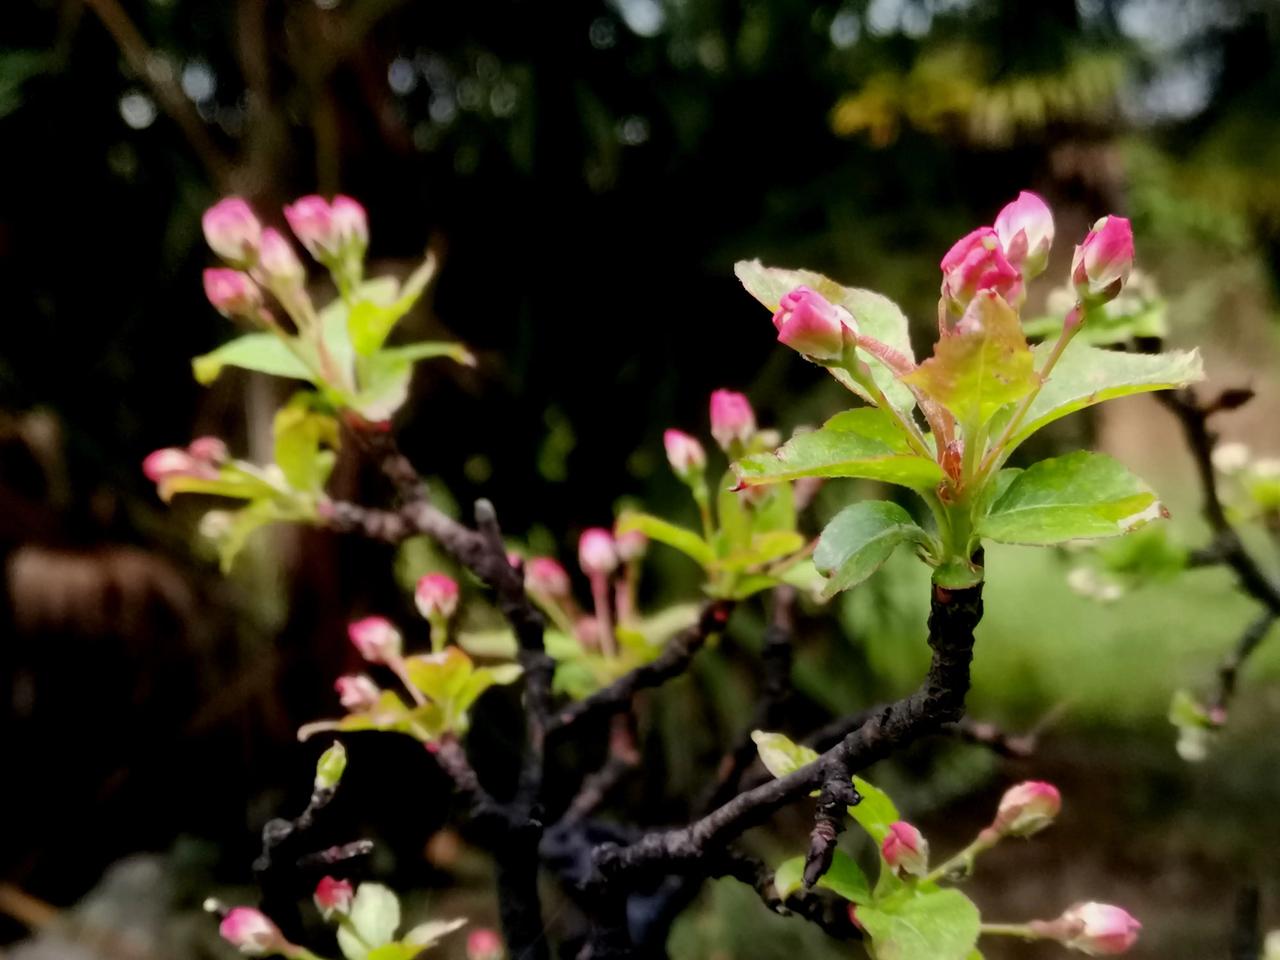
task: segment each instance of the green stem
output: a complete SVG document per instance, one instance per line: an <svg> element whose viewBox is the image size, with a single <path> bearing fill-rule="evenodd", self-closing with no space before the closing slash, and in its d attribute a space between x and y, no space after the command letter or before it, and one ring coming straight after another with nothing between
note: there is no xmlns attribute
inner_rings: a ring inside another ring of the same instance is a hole
<svg viewBox="0 0 1280 960"><path fill-rule="evenodd" d="M690 485L693 497L699 510L703 536L708 544L713 543L714 533L714 522L711 511L709 490L705 480L705 476L699 476L697 480Z"/></svg>
<svg viewBox="0 0 1280 960"><path fill-rule="evenodd" d="M1017 937L1028 940L1042 939L1026 924L1011 924L997 923L989 924L985 923L980 926L980 934L984 935Z"/></svg>
<svg viewBox="0 0 1280 960"><path fill-rule="evenodd" d="M996 843L995 839L980 835L966 847L934 869L921 882L936 882L943 879L959 870L963 870L967 874L972 870L974 862L979 855L991 849Z"/></svg>
<svg viewBox="0 0 1280 960"><path fill-rule="evenodd" d="M427 701L423 693L410 681L404 659L398 656L387 660L386 664L397 677L408 691L415 703L419 706L425 705Z"/></svg>

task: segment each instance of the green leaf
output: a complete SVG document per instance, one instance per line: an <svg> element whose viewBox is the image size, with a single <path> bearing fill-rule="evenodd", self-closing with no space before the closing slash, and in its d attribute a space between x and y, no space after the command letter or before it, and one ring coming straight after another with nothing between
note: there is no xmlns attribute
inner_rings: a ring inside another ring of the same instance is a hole
<svg viewBox="0 0 1280 960"><path fill-rule="evenodd" d="M774 453L746 457L732 465L741 482L749 486L789 481L805 477L846 477L879 480L919 490L935 487L945 477L936 462L913 453L884 412L873 408L862 408L844 412L829 420L821 429L797 434Z"/></svg>
<svg viewBox="0 0 1280 960"><path fill-rule="evenodd" d="M1203 379L1203 366L1198 351L1137 354L1101 349L1074 340L1064 351L1041 390L1032 403L1023 422L1006 447L1007 454L1037 431L1052 422L1084 408L1108 400L1140 393L1179 388ZM1046 343L1034 348L1037 367L1041 367L1053 346ZM1004 414L992 428L995 435L1003 425Z"/></svg>
<svg viewBox="0 0 1280 960"><path fill-rule="evenodd" d="M704 539L692 531L646 513L626 511L617 520L617 532L621 533L639 531L651 539L663 543L676 549L690 557L705 568L714 567L716 560L714 550Z"/></svg>
<svg viewBox="0 0 1280 960"><path fill-rule="evenodd" d="M981 921L978 909L963 893L953 889L904 893L870 906L858 906L857 919L871 938L877 960L967 960L975 947Z"/></svg>
<svg viewBox="0 0 1280 960"><path fill-rule="evenodd" d="M797 744L783 734L755 730L751 735L756 745L762 763L775 778L782 778L809 764L818 758L818 753L811 748Z"/></svg>
<svg viewBox="0 0 1280 960"><path fill-rule="evenodd" d="M855 788L863 799L857 804L848 808L849 814L872 838L878 846L889 832L890 825L900 820L901 816L894 803L887 793L859 776L854 776L852 780Z"/></svg>
<svg viewBox="0 0 1280 960"><path fill-rule="evenodd" d="M753 536L749 545L717 561L717 569L731 572L739 572L765 565L799 551L806 543L805 537L794 531L773 530Z"/></svg>
<svg viewBox="0 0 1280 960"><path fill-rule="evenodd" d="M384 342L397 322L412 309L435 272L436 260L429 256L407 279L403 287L399 287L394 278L384 277L363 284L356 292L356 298L350 307L347 322L351 343L358 354L367 355L374 353Z"/></svg>
<svg viewBox="0 0 1280 960"><path fill-rule="evenodd" d="M195 379L204 386L212 383L227 365L278 376L316 382L316 376L313 370L291 350L282 337L272 333L257 332L241 336L207 354L194 358L192 362Z"/></svg>
<svg viewBox="0 0 1280 960"><path fill-rule="evenodd" d="M828 889L847 900L857 903L867 903L871 898L871 890L866 876L854 860L841 850L836 850L830 867L819 881L818 886ZM786 860L776 868L774 875L774 885L778 895L784 901L802 889L805 857L799 856Z"/></svg>
<svg viewBox="0 0 1280 960"><path fill-rule="evenodd" d="M246 546L251 535L265 526L291 518L290 514L275 501L267 499L261 499L253 502L241 509L232 513L230 526L216 541L218 551L220 570L224 575L230 572L236 559Z"/></svg>
<svg viewBox="0 0 1280 960"><path fill-rule="evenodd" d="M374 948L365 955L365 960L414 960L421 951L421 948L405 943L390 943Z"/></svg>
<svg viewBox="0 0 1280 960"><path fill-rule="evenodd" d="M799 286L808 286L831 302L847 309L857 322L861 332L886 344L910 360L914 357L910 340L908 320L899 307L883 295L865 289L845 287L816 272L767 267L757 260L736 262L735 274L749 293L772 312L776 312L782 297ZM862 351L861 356L869 362L876 383L895 407L902 410L911 410L914 406L914 398L910 390L898 381L894 373L876 358ZM854 384L854 389L870 403L873 399Z"/></svg>
<svg viewBox="0 0 1280 960"><path fill-rule="evenodd" d="M382 885L374 883L361 883L357 889L351 907L349 918L350 930L344 925L338 929L339 944L348 960L366 960L374 948L392 943L400 923L400 904L394 892Z"/></svg>
<svg viewBox="0 0 1280 960"><path fill-rule="evenodd" d="M339 427L335 418L310 409L308 396L304 394L278 411L274 421L275 460L291 486L298 490L309 492L322 492L335 462L333 450L339 444Z"/></svg>
<svg viewBox="0 0 1280 960"><path fill-rule="evenodd" d="M863 581L885 562L898 545L910 542L925 544L929 543L929 535L915 523L904 508L889 501L861 501L842 509L821 533L814 555L815 567L830 578L822 594L828 598Z"/></svg>
<svg viewBox="0 0 1280 960"><path fill-rule="evenodd" d="M1153 492L1119 462L1103 454L1082 451L1039 462L1017 475L976 527L978 535L1005 543L1045 545L1080 539L1118 536L1168 514Z"/></svg>
<svg viewBox="0 0 1280 960"><path fill-rule="evenodd" d="M464 918L457 918L445 921L431 921L420 924L410 929L403 939L404 943L412 947L417 951L433 946L445 936L465 926L468 921Z"/></svg>
<svg viewBox="0 0 1280 960"><path fill-rule="evenodd" d="M948 409L966 430L972 432L983 424L1001 407L1027 396L1040 382L1034 368L1033 354L1026 341L1016 311L998 297L981 296L973 301L963 323L976 318L978 322L973 330L941 337L935 344L933 356L923 362L919 368L902 379Z"/></svg>

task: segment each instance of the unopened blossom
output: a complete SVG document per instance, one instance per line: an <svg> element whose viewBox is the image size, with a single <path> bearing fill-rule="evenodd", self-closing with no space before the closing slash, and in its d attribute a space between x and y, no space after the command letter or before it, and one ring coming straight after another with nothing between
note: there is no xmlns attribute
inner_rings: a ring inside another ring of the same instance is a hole
<svg viewBox="0 0 1280 960"><path fill-rule="evenodd" d="M747 444L756 432L756 420L753 408L748 398L742 393L725 389L718 389L711 394L710 409L711 433L722 450L729 451L734 444L743 445Z"/></svg>
<svg viewBox="0 0 1280 960"><path fill-rule="evenodd" d="M403 646L402 636L393 624L385 618L377 616L369 616L353 622L349 626L348 631L350 640L364 658L370 662L387 662L400 656Z"/></svg>
<svg viewBox="0 0 1280 960"><path fill-rule="evenodd" d="M1029 191L1022 191L1016 200L1010 202L998 214L993 227L1000 241L1004 253L1010 264L1021 271L1024 280L1033 279L1045 270L1054 237L1054 221L1049 207L1039 195Z"/></svg>
<svg viewBox="0 0 1280 960"><path fill-rule="evenodd" d="M262 233L261 224L248 203L239 197L230 197L220 201L205 211L202 217L202 227L205 238L211 249L224 260L239 267L248 267L257 259Z"/></svg>
<svg viewBox="0 0 1280 960"><path fill-rule="evenodd" d="M286 219L291 229L308 252L320 262L331 263L349 253L362 254L368 242L367 217L363 207L353 199L343 196L336 197L332 203L317 195L311 195L299 199L284 209Z"/></svg>
<svg viewBox="0 0 1280 960"><path fill-rule="evenodd" d="M343 707L352 712L364 712L370 710L377 704L380 694L380 688L366 675L346 675L338 678L334 685Z"/></svg>
<svg viewBox="0 0 1280 960"><path fill-rule="evenodd" d="M619 560L614 539L611 533L603 528L590 528L581 535L579 542L579 560L582 570L591 577L607 576L617 568Z"/></svg>
<svg viewBox="0 0 1280 960"><path fill-rule="evenodd" d="M702 473L706 465L706 454L701 444L697 439L682 431L673 428L664 431L663 442L667 458L674 472L682 479L688 480Z"/></svg>
<svg viewBox="0 0 1280 960"><path fill-rule="evenodd" d="M168 478L180 476L199 476L203 465L186 450L178 448L163 448L154 451L146 456L142 463L142 470L145 476L153 482L159 483Z"/></svg>
<svg viewBox="0 0 1280 960"><path fill-rule="evenodd" d="M904 821L897 821L889 826L888 831L881 844L881 855L889 866L915 876L924 876L928 870L929 847L927 841L916 827Z"/></svg>
<svg viewBox="0 0 1280 960"><path fill-rule="evenodd" d="M291 244L283 234L273 228L267 228L262 235L258 264L258 269L267 283L276 288L297 286L305 280L306 269Z"/></svg>
<svg viewBox="0 0 1280 960"><path fill-rule="evenodd" d="M647 550L648 539L645 534L637 530L614 531L614 541L615 549L620 561L625 563L641 558Z"/></svg>
<svg viewBox="0 0 1280 960"><path fill-rule="evenodd" d="M505 960L505 948L501 937L493 930L486 928L479 928L472 931L468 936L466 943L466 960Z"/></svg>
<svg viewBox="0 0 1280 960"><path fill-rule="evenodd" d="M206 297L218 312L229 318L255 318L263 303L261 290L247 273L229 268L209 268L203 272L203 284Z"/></svg>
<svg viewBox="0 0 1280 960"><path fill-rule="evenodd" d="M259 910L247 907L236 907L229 911L220 923L219 931L221 936L245 955L261 957L281 952L288 944L278 927Z"/></svg>
<svg viewBox="0 0 1280 960"><path fill-rule="evenodd" d="M1129 219L1110 215L1098 220L1085 238L1075 250L1072 267L1072 281L1080 298L1098 303L1112 300L1119 294L1132 269L1135 254L1132 228Z"/></svg>
<svg viewBox="0 0 1280 960"><path fill-rule="evenodd" d="M335 915L346 915L350 910L355 893L353 885L348 881L326 876L319 881L313 895L314 902L324 918L328 920Z"/></svg>
<svg viewBox="0 0 1280 960"><path fill-rule="evenodd" d="M943 277L941 293L952 313L961 314L980 291L991 291L1010 303L1018 303L1022 294L1022 276L1006 256L996 231L990 227L980 227L956 242L943 258L940 265Z"/></svg>
<svg viewBox="0 0 1280 960"><path fill-rule="evenodd" d="M1061 795L1056 787L1046 782L1038 781L1028 781L1019 784L1006 791L1000 802L992 829L1002 836L1027 837L1049 826L1061 811Z"/></svg>
<svg viewBox="0 0 1280 960"><path fill-rule="evenodd" d="M437 573L429 573L420 578L415 589L415 603L420 614L428 620L449 620L457 610L459 599L459 585L454 579L446 575Z"/></svg>
<svg viewBox="0 0 1280 960"><path fill-rule="evenodd" d="M570 594L571 586L568 573L558 561L549 557L532 557L525 563L525 578L526 588L533 592L557 599L566 597Z"/></svg>
<svg viewBox="0 0 1280 960"><path fill-rule="evenodd" d="M341 741L335 740L324 752L317 762L314 780L314 791L331 791L336 789L345 773L348 762L348 756L345 748Z"/></svg>
<svg viewBox="0 0 1280 960"><path fill-rule="evenodd" d="M229 455L227 445L221 438L214 436L203 436L195 439L188 445L187 452L195 459L213 464L220 464L226 461Z"/></svg>
<svg viewBox="0 0 1280 960"><path fill-rule="evenodd" d="M332 221L340 242L344 247L351 246L362 252L368 246L369 230L366 210L359 202L348 196L338 194L331 203Z"/></svg>
<svg viewBox="0 0 1280 960"><path fill-rule="evenodd" d="M1069 908L1059 920L1068 934L1061 939L1064 945L1091 956L1111 956L1125 953L1136 943L1142 924L1125 910L1117 906L1094 902L1085 902Z"/></svg>
<svg viewBox="0 0 1280 960"><path fill-rule="evenodd" d="M856 322L847 310L831 303L819 293L806 286L800 286L783 296L772 319L780 342L802 354L817 360L838 360L844 355L846 329L856 333Z"/></svg>

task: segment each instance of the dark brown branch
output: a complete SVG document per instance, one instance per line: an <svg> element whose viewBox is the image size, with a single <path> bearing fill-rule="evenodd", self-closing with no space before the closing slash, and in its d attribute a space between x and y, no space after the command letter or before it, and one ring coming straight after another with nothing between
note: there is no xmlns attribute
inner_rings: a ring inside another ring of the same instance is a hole
<svg viewBox="0 0 1280 960"><path fill-rule="evenodd" d="M585 718L613 714L627 708L638 691L658 686L684 672L695 655L709 638L723 630L734 605L731 600L715 600L704 607L696 623L677 634L656 659L633 670L608 686L585 698L567 705L552 716L549 732L559 734Z"/></svg>
<svg viewBox="0 0 1280 960"><path fill-rule="evenodd" d="M889 705L812 763L789 775L749 790L684 828L654 832L627 846L598 849L595 864L605 881L639 871L669 871L713 853L747 829L762 822L780 808L822 786L833 777L861 770L902 746L960 719L969 686L969 672L974 640L973 632L982 615L982 586L956 590L933 587L928 642L934 653L928 675L918 691Z"/></svg>
<svg viewBox="0 0 1280 960"><path fill-rule="evenodd" d="M810 845L806 855L803 876L805 890L811 890L830 868L834 855L838 838L846 826L847 808L860 802L862 798L852 783L852 771L842 767L835 771L823 785L815 811L814 824L810 836Z"/></svg>
<svg viewBox="0 0 1280 960"><path fill-rule="evenodd" d="M599 769L585 778L578 793L571 802L561 820L561 824L574 825L592 815L602 804L623 779L639 765L641 759L636 744L632 716L623 712L612 717L609 747L605 762Z"/></svg>
<svg viewBox="0 0 1280 960"><path fill-rule="evenodd" d="M780 916L795 916L815 924L830 936L839 940L862 940L862 934L850 919L846 903L840 898L809 894L795 894L784 900L779 897L776 889L774 873L759 860L733 851L729 851L711 862L709 875L713 877L732 877L754 889L766 907Z"/></svg>
<svg viewBox="0 0 1280 960"><path fill-rule="evenodd" d="M1211 716L1223 717L1235 693L1239 671L1250 656L1264 640L1277 619L1277 615L1268 609L1250 623L1241 636L1232 651L1223 658L1218 671L1218 690L1210 706Z"/></svg>
<svg viewBox="0 0 1280 960"><path fill-rule="evenodd" d="M951 732L962 741L985 747L1000 756L1011 758L1026 758L1034 753L1038 739L1038 732L1034 730L1021 734L1012 734L1005 731L994 723L972 719L966 716L961 718L957 723L945 728L944 732Z"/></svg>

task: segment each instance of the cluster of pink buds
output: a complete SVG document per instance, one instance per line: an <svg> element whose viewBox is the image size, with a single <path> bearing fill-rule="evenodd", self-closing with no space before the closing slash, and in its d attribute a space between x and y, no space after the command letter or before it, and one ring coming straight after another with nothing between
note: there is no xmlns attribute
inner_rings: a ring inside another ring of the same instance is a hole
<svg viewBox="0 0 1280 960"><path fill-rule="evenodd" d="M847 345L858 332L856 321L849 311L831 303L819 293L805 286L799 286L784 296L772 318L780 342L815 361L838 361L843 357Z"/></svg>
<svg viewBox="0 0 1280 960"><path fill-rule="evenodd" d="M1111 956L1125 953L1136 943L1141 929L1141 923L1125 910L1117 906L1094 902L1085 902L1072 906L1056 919L1051 921L1033 921L1027 928L1037 937L1056 940L1069 948L1091 956Z"/></svg>
<svg viewBox="0 0 1280 960"><path fill-rule="evenodd" d="M366 212L358 202L347 196L337 195L331 203L318 195L309 195L284 208L284 215L290 227L308 252L318 261L327 265L336 263L348 257L361 258L368 246L369 232Z"/></svg>
<svg viewBox="0 0 1280 960"><path fill-rule="evenodd" d="M903 873L922 877L928 873L929 849L927 841L918 829L903 820L891 824L881 844L881 856L890 867Z"/></svg>
<svg viewBox="0 0 1280 960"><path fill-rule="evenodd" d="M1029 191L1023 191L1000 211L993 226L979 227L955 243L941 261L942 281L941 296L950 311L958 315L963 313L979 292L990 291L1016 307L1024 297L1024 284L1045 270L1054 235L1054 223L1050 209L1041 197Z"/></svg>
<svg viewBox="0 0 1280 960"><path fill-rule="evenodd" d="M319 881L313 895L314 902L324 919L328 920L334 917L347 915L350 911L355 892L352 884L348 881L326 876Z"/></svg>
<svg viewBox="0 0 1280 960"><path fill-rule="evenodd" d="M148 479L158 484L175 477L189 477L203 479L217 479L221 465L228 460L229 455L225 442L216 437L207 436L195 439L185 448L162 448L152 452L143 461L141 470Z"/></svg>
<svg viewBox="0 0 1280 960"><path fill-rule="evenodd" d="M502 940L496 932L487 928L479 928L470 933L466 942L466 960L505 960L506 956L505 948Z"/></svg>
<svg viewBox="0 0 1280 960"><path fill-rule="evenodd" d="M403 649L403 638L398 629L388 619L378 616L369 616L353 622L348 627L349 638L364 659L372 663L392 663L401 657Z"/></svg>

